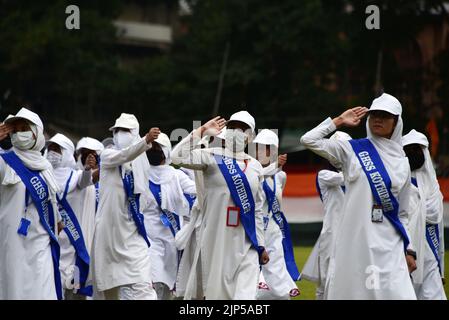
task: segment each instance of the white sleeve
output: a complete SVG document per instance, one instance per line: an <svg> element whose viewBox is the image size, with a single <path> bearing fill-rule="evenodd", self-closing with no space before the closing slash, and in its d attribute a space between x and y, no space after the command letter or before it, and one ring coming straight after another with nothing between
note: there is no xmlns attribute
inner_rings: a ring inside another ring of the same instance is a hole
<svg viewBox="0 0 449 320"><path fill-rule="evenodd" d="M196 195L196 187L195 182L190 179L184 172L179 171L178 174L180 184L183 191L185 193L192 195Z"/></svg>
<svg viewBox="0 0 449 320"><path fill-rule="evenodd" d="M399 206L399 211L398 213L399 219L402 224L403 225L406 232L409 240L410 240L410 245L406 248L409 249L414 250L414 247L411 241L409 226L410 199L411 193L411 187L410 183L405 183L404 187L402 189L399 194L398 198ZM409 172L406 182L411 180L411 173Z"/></svg>
<svg viewBox="0 0 449 320"><path fill-rule="evenodd" d="M443 217L443 197L439 189L438 189L434 195L427 198L426 201L426 222L430 224L438 224L442 221Z"/></svg>
<svg viewBox="0 0 449 320"><path fill-rule="evenodd" d="M262 177L261 175L261 180L259 184L259 187L256 194L255 205L255 217L256 231L256 235L257 241L259 246L261 246L265 247L264 224L263 219L263 212L262 210L264 202L262 182Z"/></svg>
<svg viewBox="0 0 449 320"><path fill-rule="evenodd" d="M141 141L121 150L109 149L105 149L101 154L101 167L108 168L113 168L134 160L136 158L141 154L151 148L151 143L147 145L145 138L142 138Z"/></svg>
<svg viewBox="0 0 449 320"><path fill-rule="evenodd" d="M320 170L318 174L318 178L320 185L323 185L329 187L336 187L344 185L344 177L342 173L328 170Z"/></svg>
<svg viewBox="0 0 449 320"><path fill-rule="evenodd" d="M345 148L345 144L348 141L344 141L325 139L324 137L335 131L337 129L334 123L330 117L329 117L316 127L308 132L302 136L300 140L301 144L310 150L334 164L340 164L343 168L343 164L346 163L348 157L347 148Z"/></svg>
<svg viewBox="0 0 449 320"><path fill-rule="evenodd" d="M174 148L171 153L171 159L174 164L177 165L195 170L205 170L207 167L207 162L203 158L203 153L201 149L198 149L199 143L202 139L192 133L178 143Z"/></svg>
<svg viewBox="0 0 449 320"><path fill-rule="evenodd" d="M269 166L265 167L262 169L263 174L265 177L269 176L273 176L279 172L281 171L281 169L278 165L277 161L272 163Z"/></svg>
<svg viewBox="0 0 449 320"><path fill-rule="evenodd" d="M78 170L82 172L79 172L77 185L79 189L83 189L91 185L93 185L92 176L92 170Z"/></svg>

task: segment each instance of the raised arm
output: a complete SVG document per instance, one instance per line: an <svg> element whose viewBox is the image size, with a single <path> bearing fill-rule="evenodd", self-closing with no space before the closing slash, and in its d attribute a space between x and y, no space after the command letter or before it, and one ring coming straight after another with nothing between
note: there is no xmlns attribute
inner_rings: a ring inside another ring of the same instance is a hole
<svg viewBox="0 0 449 320"><path fill-rule="evenodd" d="M157 128L151 128L144 138L142 138L139 142L132 145L124 149L120 150L110 149L106 149L102 152L101 157L101 166L105 168L113 168L121 165L127 162L133 161L136 158L142 153L146 151L151 148L151 144L158 136L161 131Z"/></svg>
<svg viewBox="0 0 449 320"><path fill-rule="evenodd" d="M339 128L344 126L349 127L353 127L357 126L361 123L361 119L365 116L368 109L364 107L356 107L346 111L336 118L332 119L328 118L316 127L302 136L300 141L302 145L319 155L330 161L333 164L342 165L347 158L347 155L344 141L325 139L325 137Z"/></svg>
<svg viewBox="0 0 449 320"><path fill-rule="evenodd" d="M216 117L206 123L206 124L195 130L185 138L178 143L172 151L171 158L174 164L195 170L206 170L207 164L203 157L203 152L198 147L202 137L206 135L211 136L217 136L225 126L226 120L220 117Z"/></svg>

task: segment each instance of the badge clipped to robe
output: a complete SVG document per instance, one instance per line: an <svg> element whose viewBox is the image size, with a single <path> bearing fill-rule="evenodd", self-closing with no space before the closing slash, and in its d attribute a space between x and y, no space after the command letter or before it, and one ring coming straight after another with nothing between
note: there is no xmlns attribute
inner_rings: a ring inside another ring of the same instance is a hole
<svg viewBox="0 0 449 320"><path fill-rule="evenodd" d="M374 204L372 210L372 222L378 223L383 222L383 210L381 205Z"/></svg>
<svg viewBox="0 0 449 320"><path fill-rule="evenodd" d="M27 236L29 227L31 223L31 221L23 217L22 216L20 223L18 230L17 229L18 234L20 234L24 236Z"/></svg>
<svg viewBox="0 0 449 320"><path fill-rule="evenodd" d="M237 227L239 224L239 219L240 211L239 207L235 207L228 207L227 210L227 221L226 225L230 227Z"/></svg>

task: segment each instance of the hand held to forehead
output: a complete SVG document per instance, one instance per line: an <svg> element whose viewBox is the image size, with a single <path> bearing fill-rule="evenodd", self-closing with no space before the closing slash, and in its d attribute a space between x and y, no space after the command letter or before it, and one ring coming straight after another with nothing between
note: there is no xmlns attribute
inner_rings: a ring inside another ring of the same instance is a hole
<svg viewBox="0 0 449 320"><path fill-rule="evenodd" d="M359 106L354 108L349 109L344 112L339 116L333 119L333 121L337 128L344 127L342 126L350 127L354 127L358 126L361 122L361 118L362 120L366 115L368 111L368 108Z"/></svg>

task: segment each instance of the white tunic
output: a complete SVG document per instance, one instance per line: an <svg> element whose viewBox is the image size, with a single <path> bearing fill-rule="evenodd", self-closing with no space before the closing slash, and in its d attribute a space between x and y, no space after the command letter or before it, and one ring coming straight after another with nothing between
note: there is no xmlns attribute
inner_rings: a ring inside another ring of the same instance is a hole
<svg viewBox="0 0 449 320"><path fill-rule="evenodd" d="M92 262L93 280L99 292L123 285L144 282L151 282L151 269L149 249L143 237L138 233L136 225L129 213L125 192L118 166L133 160L151 147L143 138L141 141L123 150L107 149L102 152L101 157L100 180L100 201L97 213L97 221L91 258Z"/></svg>
<svg viewBox="0 0 449 320"><path fill-rule="evenodd" d="M91 171L81 170L73 170L73 176L72 176L67 195L67 200L75 214L80 225L87 250L90 255L89 228L86 228L89 222L93 224L94 223L95 211L91 212L92 217L87 216L83 209L83 189L92 184L91 175ZM74 274L74 269L76 258L76 254L75 249L72 245L65 231L63 229L58 236L61 249L60 264L61 278L64 289L70 289L74 288L71 284ZM59 190L64 191L65 185L61 185Z"/></svg>
<svg viewBox="0 0 449 320"><path fill-rule="evenodd" d="M285 262L282 241L282 233L277 223L274 221L272 213L268 209L268 202L264 191L263 196L264 201L263 210L264 215L268 222L265 232L265 237L266 249L270 258L269 262L265 265L262 266L260 282L266 282L267 288L264 286L261 288L259 287L257 299L263 300L290 299L290 293L297 288L288 271ZM266 177L267 184L273 191L273 178L276 179L276 197L280 204L282 204L282 195L287 179L285 172L281 171L274 175L275 176Z"/></svg>
<svg viewBox="0 0 449 320"><path fill-rule="evenodd" d="M40 222L38 213L31 199L27 211L26 218L31 221L28 231L28 235L25 237L17 233L21 219L25 216L25 186L19 179L18 183L7 185L0 184L0 300L9 299L19 300L26 299L57 299L55 287L54 274L49 235ZM7 164L0 157L0 181L3 181ZM57 221L57 206L53 203L53 211L55 215L55 221Z"/></svg>
<svg viewBox="0 0 449 320"><path fill-rule="evenodd" d="M320 234L314 249L305 264L302 275L304 278L318 283L317 294L317 298L322 298L326 281L332 253L335 245L335 241L338 231L339 223L342 218L342 211L344 203L344 194L342 187L344 184L344 178L342 173L328 170L320 170L317 177L322 199L323 207L324 211L323 224ZM316 268L311 267L316 265Z"/></svg>
<svg viewBox="0 0 449 320"><path fill-rule="evenodd" d="M337 129L332 119L328 118L301 138L301 143L316 153L333 162L341 165L345 179L346 193L342 219L336 240L335 255L335 269L328 275L329 279L326 289L327 299L416 299L416 297L408 271L402 238L388 219L384 218L382 223L372 223L371 218L373 203L373 197L368 180L349 142L325 139L323 138ZM399 201L399 218L407 229L410 182L410 171L407 159L389 155L389 150L375 139L370 139L378 151L390 176L392 183L392 193ZM388 146L389 142L384 139L384 144Z"/></svg>
<svg viewBox="0 0 449 320"><path fill-rule="evenodd" d="M153 196L151 201L149 202L149 206L143 210L145 217L145 226L151 243L150 252L152 271L152 281L166 284L173 291L176 280L178 268L178 251L175 245L175 239L170 229L163 224L161 220L161 210L156 200ZM196 191L194 182L183 172L173 168L174 177L179 183L180 187L184 193L195 195Z"/></svg>
<svg viewBox="0 0 449 320"><path fill-rule="evenodd" d="M261 181L262 183L262 167L258 161L242 152L234 155L227 150L219 148L207 149L199 149L191 151L190 145L191 134L184 139L173 149L172 156L173 163L197 170L203 170L204 186L203 221L199 248L202 274L201 277L204 294L206 299L255 299L256 295L259 273L259 261L257 251L252 247L241 223L236 227L227 226L227 208L234 205L227 184L214 158L214 154L224 154L229 157L236 157L238 166L244 171L245 167L244 159L247 159L247 167L245 173L255 200L255 220L258 245L264 247L262 207L263 203Z"/></svg>

